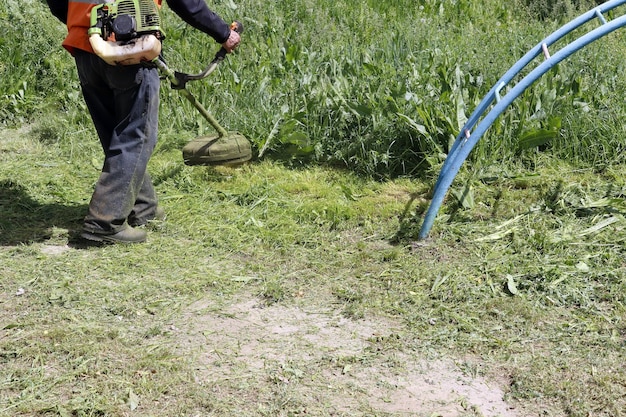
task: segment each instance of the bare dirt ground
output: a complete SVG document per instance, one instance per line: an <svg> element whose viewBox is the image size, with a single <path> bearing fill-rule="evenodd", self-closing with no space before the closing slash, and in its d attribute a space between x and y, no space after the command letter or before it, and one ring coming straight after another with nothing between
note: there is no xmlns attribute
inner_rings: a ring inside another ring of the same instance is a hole
<svg viewBox="0 0 626 417"><path fill-rule="evenodd" d="M186 354L192 354L197 365L196 381L227 400L223 407L236 415L315 415L453 417L470 416L499 417L518 417L518 412L504 401L503 382L489 381L463 372L452 358L423 358L402 350L388 347L401 330L401 326L386 319L366 320L351 320L332 310L307 310L275 304L269 306L251 297L218 309L203 300L189 307L185 321L178 330L183 335L179 348Z"/></svg>

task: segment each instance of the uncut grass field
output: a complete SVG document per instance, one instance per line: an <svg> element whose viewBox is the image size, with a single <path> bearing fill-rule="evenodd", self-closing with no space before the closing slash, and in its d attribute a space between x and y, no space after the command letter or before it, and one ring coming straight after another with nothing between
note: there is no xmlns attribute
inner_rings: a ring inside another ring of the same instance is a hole
<svg viewBox="0 0 626 417"><path fill-rule="evenodd" d="M0 416L386 416L617 417L626 415L626 206L624 32L618 30L573 55L530 87L489 129L459 173L427 239L416 238L438 174L453 139L481 99L512 64L547 35L596 3L580 1L496 1L386 0L353 2L345 0L215 1L208 4L225 19L244 23L243 44L208 79L187 85L227 129L243 133L253 144L255 159L239 167L184 166L180 149L192 138L213 132L199 114L164 81L161 89L160 138L149 168L168 219L151 225L146 245L92 247L77 238L103 157L82 99L72 59L60 46L65 30L38 0L4 0L0 5ZM176 71L200 72L219 48L214 41L184 24L164 4L165 58ZM547 132L539 146L528 146L529 140ZM624 5L605 16L610 19L626 13Z"/></svg>

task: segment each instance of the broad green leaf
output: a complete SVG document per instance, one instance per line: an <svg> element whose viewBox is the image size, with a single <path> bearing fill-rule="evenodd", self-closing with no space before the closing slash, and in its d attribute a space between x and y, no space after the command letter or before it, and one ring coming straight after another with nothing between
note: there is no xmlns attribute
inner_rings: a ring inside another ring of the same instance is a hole
<svg viewBox="0 0 626 417"><path fill-rule="evenodd" d="M363 117L371 116L373 114L373 110L369 106L357 103L352 102L348 103L347 102L348 107L352 110L354 114Z"/></svg>
<svg viewBox="0 0 626 417"><path fill-rule="evenodd" d="M423 135L427 135L427 130L425 126L416 122L416 121L404 114L398 113L397 114L400 119L405 121L411 128L415 130L419 133Z"/></svg>
<svg viewBox="0 0 626 417"><path fill-rule="evenodd" d="M466 108L462 92L459 92L456 96L456 115L458 130L461 130L467 121L468 119L465 112Z"/></svg>
<svg viewBox="0 0 626 417"><path fill-rule="evenodd" d="M519 151L531 149L544 145L557 137L558 133L556 130L536 129L538 130L533 130L526 133L519 139L518 146Z"/></svg>
<svg viewBox="0 0 626 417"><path fill-rule="evenodd" d="M557 131L561 129L562 123L562 118L557 116L552 116L548 118L548 125L549 129L547 130L552 130Z"/></svg>
<svg viewBox="0 0 626 417"><path fill-rule="evenodd" d="M139 402L139 396L136 394L134 392L131 388L129 391L129 396L128 401L131 412L138 408Z"/></svg>
<svg viewBox="0 0 626 417"><path fill-rule="evenodd" d="M597 224L589 228L584 230L580 233L579 234L580 237L595 233L610 225L619 221L620 221L620 218L613 216L612 216L601 221Z"/></svg>
<svg viewBox="0 0 626 417"><path fill-rule="evenodd" d="M475 207L474 194L472 189L469 185L461 189L457 189L451 190L451 194L454 196L464 209L471 209Z"/></svg>
<svg viewBox="0 0 626 417"><path fill-rule="evenodd" d="M506 288L507 292L512 295L517 295L519 292L513 276L511 275L507 275L507 279Z"/></svg>
<svg viewBox="0 0 626 417"><path fill-rule="evenodd" d="M585 203L579 208L604 208L611 207L618 210L626 210L626 200L621 198L603 198L601 199Z"/></svg>
<svg viewBox="0 0 626 417"><path fill-rule="evenodd" d="M308 142L308 136L303 132L299 131L295 131L282 138L281 139L281 143L287 144L291 144L305 146Z"/></svg>
<svg viewBox="0 0 626 417"><path fill-rule="evenodd" d="M590 267L584 262L580 261L576 266L576 270L577 269L582 272L586 273L590 271Z"/></svg>

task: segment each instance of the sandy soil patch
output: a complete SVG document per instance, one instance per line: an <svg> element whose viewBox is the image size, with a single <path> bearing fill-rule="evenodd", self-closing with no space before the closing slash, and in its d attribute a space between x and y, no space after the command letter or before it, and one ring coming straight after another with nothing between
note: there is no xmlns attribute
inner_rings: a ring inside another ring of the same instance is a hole
<svg viewBox="0 0 626 417"><path fill-rule="evenodd" d="M233 414L242 413L249 415L274 411L275 415L299 413L310 415L363 415L434 416L457 417L463 416L516 417L516 411L504 401L504 391L495 382L465 375L451 358L434 360L417 357L401 349L387 349L380 341L396 338L402 327L386 319L370 320L349 320L336 311L310 311L278 304L266 306L257 300L246 300L221 309L214 309L205 301L190 306L180 330L183 335L179 348L186 354L193 354L197 364L196 382L206 386L225 398Z"/></svg>

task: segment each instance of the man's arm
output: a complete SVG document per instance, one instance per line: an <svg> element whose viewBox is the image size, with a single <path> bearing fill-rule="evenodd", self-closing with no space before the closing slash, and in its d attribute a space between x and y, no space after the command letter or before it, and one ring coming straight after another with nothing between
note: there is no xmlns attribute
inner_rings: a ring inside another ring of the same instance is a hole
<svg viewBox="0 0 626 417"><path fill-rule="evenodd" d="M67 22L68 0L46 0L49 8L53 15L64 24Z"/></svg>
<svg viewBox="0 0 626 417"><path fill-rule="evenodd" d="M216 42L222 44L229 40L231 33L229 25L220 18L217 14L210 10L204 0L167 0L168 6L184 21L195 28L198 29L214 38ZM55 0L46 0L50 2Z"/></svg>

